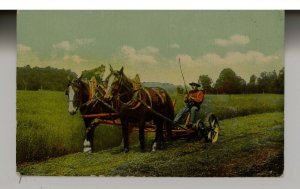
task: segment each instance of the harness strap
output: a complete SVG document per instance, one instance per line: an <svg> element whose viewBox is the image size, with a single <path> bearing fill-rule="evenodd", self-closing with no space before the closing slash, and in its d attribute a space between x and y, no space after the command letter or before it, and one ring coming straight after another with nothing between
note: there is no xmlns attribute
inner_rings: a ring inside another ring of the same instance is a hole
<svg viewBox="0 0 300 189"><path fill-rule="evenodd" d="M97 88L97 81L95 77L93 76L89 82L88 81L89 85L89 100L90 100L95 96Z"/></svg>
<svg viewBox="0 0 300 189"><path fill-rule="evenodd" d="M153 91L158 95L162 102L162 104L164 104L166 100L162 95L160 92L161 91L157 88L153 88Z"/></svg>
<svg viewBox="0 0 300 189"><path fill-rule="evenodd" d="M128 106L132 105L134 106L129 108L132 110L134 110L138 108L141 104L141 102L137 101L136 105L133 104L133 103ZM135 103L135 102L134 101L134 103Z"/></svg>
<svg viewBox="0 0 300 189"><path fill-rule="evenodd" d="M96 99L103 103L104 105L113 111L113 112L118 113L118 111L113 107L103 100L97 96L96 95Z"/></svg>
<svg viewBox="0 0 300 189"><path fill-rule="evenodd" d="M141 93L140 91L136 91L134 94L133 98L128 102L125 104L130 107L131 110L134 110L138 108L141 104L142 103L138 100L141 99Z"/></svg>
<svg viewBox="0 0 300 189"><path fill-rule="evenodd" d="M147 89L148 88L142 88L143 92L144 90L147 95L149 99L150 103L150 107L152 108L152 97L150 93Z"/></svg>

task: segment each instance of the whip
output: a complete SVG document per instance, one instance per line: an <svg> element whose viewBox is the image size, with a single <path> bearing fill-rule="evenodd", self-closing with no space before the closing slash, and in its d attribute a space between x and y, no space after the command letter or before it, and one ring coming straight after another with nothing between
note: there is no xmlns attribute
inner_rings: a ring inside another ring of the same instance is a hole
<svg viewBox="0 0 300 189"><path fill-rule="evenodd" d="M178 61L180 69L183 80L186 93L188 92L185 80L182 70L180 60L180 56L179 59L179 63Z"/></svg>

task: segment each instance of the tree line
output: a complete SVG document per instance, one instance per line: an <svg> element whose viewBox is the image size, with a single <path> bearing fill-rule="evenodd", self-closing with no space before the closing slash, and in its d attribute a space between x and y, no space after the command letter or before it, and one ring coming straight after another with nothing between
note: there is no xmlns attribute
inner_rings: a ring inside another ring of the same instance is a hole
<svg viewBox="0 0 300 189"><path fill-rule="evenodd" d="M27 66L23 67L17 67L17 90L48 90L63 91L65 90L68 83L67 77L69 76L74 77L78 76L76 74L70 70L53 68L51 67L42 68L36 67L31 68L28 64Z"/></svg>
<svg viewBox="0 0 300 189"><path fill-rule="evenodd" d="M69 77L74 78L78 78L77 74L73 72L69 69L61 69L49 67L44 68L36 67L31 67L28 65L23 67L17 67L17 90L47 90L60 91L64 91L69 82L67 78ZM105 71L105 67L106 66L102 65L98 67L90 70L84 70L81 74L81 79L89 81L93 76L98 82L102 81L103 75Z"/></svg>
<svg viewBox="0 0 300 189"><path fill-rule="evenodd" d="M233 70L229 68L224 68L221 72L218 78L214 84L213 81L208 75L200 75L198 81L201 85L204 90L208 93L217 94L232 94L255 93L271 93L284 94L284 67L277 73L275 70L271 72L261 72L258 78L256 75L251 75L250 79L248 83L242 78L236 74ZM181 87L177 87L177 93L184 93L184 89Z"/></svg>
<svg viewBox="0 0 300 189"><path fill-rule="evenodd" d="M284 94L284 67L277 73L275 70L271 72L262 72L259 76L251 75L250 80L247 82L242 78L236 74L233 70L229 68L224 68L221 72L218 78L214 84L213 80L207 75L200 75L198 81L207 93L216 94L232 94L255 93L273 93ZM49 67L44 68L34 67L32 68L28 65L24 67L17 67L17 90L49 90L64 91L68 83L67 76L77 77L76 73L75 73L70 70L53 68ZM101 81L105 70L105 66L101 65L100 67L90 70L86 70L82 72L82 78L88 80L94 77L99 81ZM177 92L183 94L185 90L182 86L177 86Z"/></svg>

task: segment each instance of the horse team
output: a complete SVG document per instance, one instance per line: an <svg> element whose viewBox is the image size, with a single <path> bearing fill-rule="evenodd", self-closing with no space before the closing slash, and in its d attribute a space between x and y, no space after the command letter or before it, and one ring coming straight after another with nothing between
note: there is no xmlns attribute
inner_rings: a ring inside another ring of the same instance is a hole
<svg viewBox="0 0 300 189"><path fill-rule="evenodd" d="M167 134L167 138L171 140L172 132L172 121L174 118L174 108L171 98L165 90L161 88L152 88L142 87L133 80L129 79L123 72L123 67L118 71L114 70L110 65L110 73L104 82L104 86L98 86L94 95L91 96L89 85L80 78L76 79L70 79L66 93L68 97L69 105L68 110L71 115L75 114L78 109L82 115L105 113L118 113L118 115L110 116L105 119L112 119L110 120L120 119L122 127L122 133L125 153L129 151L129 125L136 125L139 129L140 150L145 152L145 139L144 132L146 122L152 122L156 125L155 138L152 147L152 151L163 148L163 145L165 140L163 130L165 129ZM86 129L86 138L84 142L84 152L89 152L93 151L93 145L94 131L96 126L93 122L95 118L91 117L83 117Z"/></svg>

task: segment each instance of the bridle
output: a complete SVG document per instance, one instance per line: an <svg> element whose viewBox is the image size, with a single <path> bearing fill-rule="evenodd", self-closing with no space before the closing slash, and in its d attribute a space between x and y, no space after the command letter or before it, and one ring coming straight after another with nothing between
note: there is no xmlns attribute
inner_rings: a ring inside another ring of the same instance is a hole
<svg viewBox="0 0 300 189"><path fill-rule="evenodd" d="M80 107L82 106L82 99L78 97L81 97L83 92L82 91L80 88L80 86L77 86L77 84L80 85L78 81L78 83L75 81L71 81L69 85L70 88L71 86L75 94L74 95L73 99L71 101L69 98L69 93L68 96L68 102L72 102L74 106L75 103L75 110L76 112L79 108ZM74 89L75 86L77 90Z"/></svg>
<svg viewBox="0 0 300 189"><path fill-rule="evenodd" d="M128 86L128 84L124 82L125 78L124 74L120 73L121 74L114 73L110 73L113 74L115 78L117 78L118 81L117 85L118 87L116 92L115 93L117 97L117 98L120 102L120 97L124 96L128 94L131 94L135 91L131 88L133 87ZM120 93L121 90L121 86L124 86L127 90L126 92ZM114 82L109 86L110 88L110 93L111 93L110 95L114 96L111 91L113 90L111 89L113 84L114 84ZM109 75L108 79L110 77Z"/></svg>

